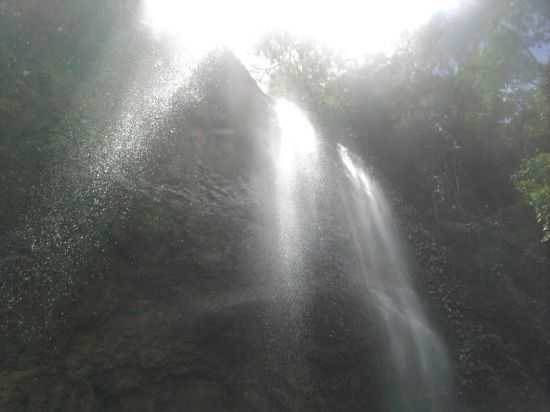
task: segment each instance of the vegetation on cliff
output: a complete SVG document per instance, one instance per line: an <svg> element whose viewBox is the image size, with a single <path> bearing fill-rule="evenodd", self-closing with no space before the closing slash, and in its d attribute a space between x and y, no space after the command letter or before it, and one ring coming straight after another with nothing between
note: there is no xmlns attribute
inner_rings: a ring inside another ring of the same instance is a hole
<svg viewBox="0 0 550 412"><path fill-rule="evenodd" d="M269 140L277 131L271 98L262 93L240 61L229 51L217 50L188 72L142 23L137 1L0 0L0 307L0 374L0 409L8 411L71 411L246 410L347 411L382 410L382 393L390 392L381 330L352 274L357 257L349 252L353 240L328 210L343 201L335 194L321 206L322 224L312 229L321 239L306 251L313 257L302 281L312 287L304 296L285 296L285 289L269 277L280 270L270 248L280 234L273 230L276 195L270 181ZM550 6L546 0L478 0L466 2L456 13L437 15L418 31L407 34L394 52L351 60L316 41L280 31L265 37L256 50L263 64L251 73L268 84L270 95L294 101L307 112L328 146L347 145L368 161L387 190L411 255L415 259L414 282L448 348L456 389L452 396L458 411L545 410L550 379L549 295L550 291ZM300 305L303 320L293 311Z"/></svg>

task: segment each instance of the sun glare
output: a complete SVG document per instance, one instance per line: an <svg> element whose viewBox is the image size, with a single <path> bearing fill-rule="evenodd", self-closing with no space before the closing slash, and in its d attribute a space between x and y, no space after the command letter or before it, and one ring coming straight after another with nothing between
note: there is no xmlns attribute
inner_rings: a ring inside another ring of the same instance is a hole
<svg viewBox="0 0 550 412"><path fill-rule="evenodd" d="M403 33L414 29L427 21L436 13L449 11L456 7L460 0L375 0L367 1L349 0L329 1L307 0L273 0L269 1L253 0L201 0L197 1L175 0L143 0L143 21L159 34L174 38L190 52L201 53L219 46L228 47L238 54L249 53L261 37L270 31L283 30L299 36L315 39L351 57L376 52L390 52Z"/></svg>
<svg viewBox="0 0 550 412"><path fill-rule="evenodd" d="M316 135L312 125L302 111L293 103L285 99L278 99L275 106L275 110L280 128L280 139L277 157L277 165L282 172L287 174L301 163L301 166L305 166L308 158L315 154L317 147Z"/></svg>

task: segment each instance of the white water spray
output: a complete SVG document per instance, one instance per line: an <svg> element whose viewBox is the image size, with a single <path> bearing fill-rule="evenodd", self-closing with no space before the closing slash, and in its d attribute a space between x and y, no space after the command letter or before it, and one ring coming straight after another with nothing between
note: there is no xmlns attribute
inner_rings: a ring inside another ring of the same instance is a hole
<svg viewBox="0 0 550 412"><path fill-rule="evenodd" d="M369 293L370 304L376 307L381 316L389 345L389 354L396 373L396 386L391 397L390 410L403 411L439 411L448 410L447 399L447 392L449 388L449 366L445 347L438 336L431 329L412 284L407 263L388 202L376 181L370 176L362 165L360 159L343 146L339 145L338 150L340 159L351 185L348 196L348 219L360 265Z"/></svg>
<svg viewBox="0 0 550 412"><path fill-rule="evenodd" d="M390 379L385 397L388 411L409 411L436 412L448 410L449 368L445 346L431 328L412 283L408 264L389 203L379 185L362 164L360 158L338 144L339 163L334 174L344 177L340 198L346 206L332 205L330 213L341 216L344 211L347 228L353 240L354 255L358 258L362 281L366 286L366 300L368 305L375 308L383 327L388 348L385 356L389 359ZM305 279L308 268L308 259L317 255L314 245L319 234L316 230L320 220L316 214L323 192L321 182L332 185L320 177L328 172L323 166L323 147L307 117L294 105L284 100L275 105L280 132L271 150L275 166L276 205L280 279L292 301L300 301L315 281ZM298 351L300 346L287 343L287 350ZM299 329L308 329L306 324L298 321ZM303 308L297 304L293 309L298 312Z"/></svg>

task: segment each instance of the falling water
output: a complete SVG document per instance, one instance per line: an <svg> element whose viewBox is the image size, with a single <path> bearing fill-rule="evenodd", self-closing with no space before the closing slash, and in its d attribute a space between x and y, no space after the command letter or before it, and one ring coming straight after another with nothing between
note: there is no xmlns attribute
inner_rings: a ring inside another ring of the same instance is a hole
<svg viewBox="0 0 550 412"><path fill-rule="evenodd" d="M279 137L272 148L272 154L276 170L276 209L278 226L277 231L279 235L278 247L282 256L281 263L284 267L283 274L287 284L296 290L299 273L303 272L304 259L306 249L309 244L307 236L312 234L306 231L307 226L306 221L315 207L315 201L316 187L319 183L318 142L314 129L305 115L292 103L284 99L276 101L275 110L280 130Z"/></svg>
<svg viewBox="0 0 550 412"><path fill-rule="evenodd" d="M268 293L274 296L275 307L267 317L266 332L266 368L292 382L298 387L304 387L310 383L310 372L308 363L304 358L308 329L306 317L308 294L308 279L311 275L311 248L314 243L317 199L320 182L319 142L314 129L304 113L294 104L284 99L275 100L273 108L277 123L277 129L268 147L272 167L267 181L262 182L264 186L269 188L269 192L262 192L261 197L269 199L266 216L268 239L265 248L266 255L274 258L273 280L268 289ZM301 410L301 405L295 405L296 410Z"/></svg>
<svg viewBox="0 0 550 412"><path fill-rule="evenodd" d="M449 388L449 367L445 348L440 339L431 328L420 304L419 299L412 285L408 267L391 212L389 204L379 186L362 165L360 159L343 146L338 144L338 153L350 184L346 198L349 227L352 233L355 248L367 287L370 302L378 311L382 319L389 346L389 353L395 374L397 385L388 396L391 411L436 411L449 410L446 404L446 393Z"/></svg>
<svg viewBox="0 0 550 412"><path fill-rule="evenodd" d="M276 173L275 181L276 193L275 197L277 220L280 282L287 286L287 293L299 302L313 282L307 279L308 259L315 259L319 224L318 203L326 193L323 186L338 186L341 191L339 197L344 207L333 204L331 214L344 216L339 220L347 222L346 229L353 240L353 253L357 258L368 305L374 308L383 326L389 359L389 388L384 395L387 411L438 411L449 410L446 398L449 387L449 375L447 355L443 343L430 326L412 284L407 261L389 205L381 188L362 164L360 158L341 145L337 146L337 161L334 172L326 170L333 162L321 161L327 158L320 140L306 116L294 105L285 100L279 100L275 106L280 132L272 148L272 152ZM323 175L340 175L340 185L335 179L322 179ZM287 352L299 350L297 343L286 347ZM299 329L307 329L307 324L298 321ZM293 305L296 312L303 310L303 306ZM299 332L291 334L297 342Z"/></svg>

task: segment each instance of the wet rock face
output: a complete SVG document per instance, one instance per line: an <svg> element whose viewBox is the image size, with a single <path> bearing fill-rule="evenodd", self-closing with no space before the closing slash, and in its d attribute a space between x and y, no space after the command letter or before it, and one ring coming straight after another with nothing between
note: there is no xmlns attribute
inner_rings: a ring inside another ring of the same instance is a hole
<svg viewBox="0 0 550 412"><path fill-rule="evenodd" d="M269 341L284 335L285 324L275 328L267 320L273 318L273 312L282 310L280 306L269 301L249 303L215 311L199 316L187 325L173 314L166 314L161 319L158 314L142 313L139 320L127 315L111 319L110 323L75 341L65 360L58 364L59 371L32 370L18 376L11 374L11 381L3 381L9 389L4 404L5 410L168 411L184 409L198 411L225 410L243 411L316 410L360 410L375 404L378 395L369 389L374 382L371 375L374 369L364 358L370 349L365 337L355 336L354 344L342 340L351 336L344 334L332 340L324 336L316 336L303 355L286 353L282 355L271 352L285 343ZM287 363L286 356L310 369L311 379L308 385L303 385L303 378L294 374L293 366Z"/></svg>
<svg viewBox="0 0 550 412"><path fill-rule="evenodd" d="M360 292L345 281L333 259L319 258L310 269L307 292L298 293L276 279L277 261L267 243L274 237L262 216L254 212L269 190L270 160L265 151L265 142L275 130L269 99L262 94L242 66L231 55L221 55L194 79L201 99L174 103L174 108L153 137L144 167L135 176L127 174L115 182L108 195L98 200L106 211L99 222L89 224L105 231L97 250L78 268L86 282L76 283L65 298L52 304L47 338L28 339L25 346L13 339L6 339L12 349L2 360L4 368L0 376L0 410L5 411L281 411L332 411L375 410L382 405L385 366L379 327ZM14 259L40 262L31 248ZM348 261L343 253L338 259Z"/></svg>
<svg viewBox="0 0 550 412"><path fill-rule="evenodd" d="M541 278L540 273L548 273L548 264L543 247L538 241L535 220L528 216L516 216L526 212L523 205L503 210L496 224L493 218L468 217L469 223L443 222L436 226L422 217L410 202L405 202L401 196L394 193L395 205L414 251L415 259L422 268L417 277L420 293L426 306L430 308L438 329L447 341L454 372L454 389L460 410L491 411L514 411L522 409L540 410L546 408L548 374L549 338L547 327L548 321L548 277ZM518 221L527 226L526 235L518 236Z"/></svg>
<svg viewBox="0 0 550 412"><path fill-rule="evenodd" d="M103 182L88 178L76 185L62 180L54 190L53 205L45 216L54 222L31 228L30 234L48 241L33 243L27 232L12 232L0 238L1 311L0 331L0 411L168 412L175 411L385 411L396 382L388 362L387 341L360 277L355 276L357 262L343 224L321 209L320 243L314 245L297 290L280 277L280 262L274 250L273 215L273 165L266 149L276 127L269 99L262 94L238 60L226 53L207 60L190 85L196 98L190 99L188 87L175 97L171 111L152 132L140 166ZM454 243L434 236L422 223L422 218L399 198L395 201L421 269L415 280L449 345L461 403L482 406L480 410L517 410L522 405L538 407L546 389L541 386L547 347L543 309L533 308L532 291L521 291L511 282L513 271L494 268L495 279L486 280L489 273L470 265L476 255L481 263L488 260L480 254L500 237L483 241L479 235L491 233L482 227L441 225ZM524 265L523 255L500 246L499 252ZM327 209L339 202L329 197ZM545 265L539 275L546 276Z"/></svg>

